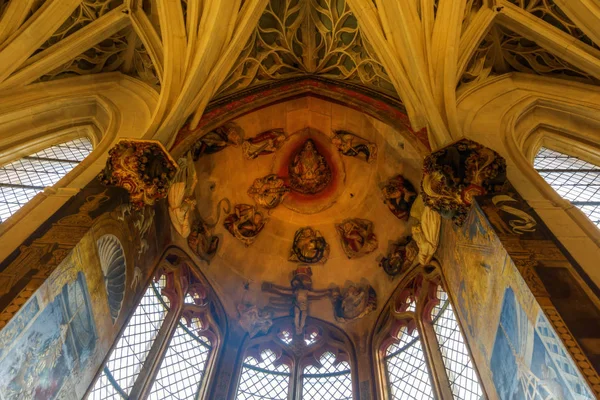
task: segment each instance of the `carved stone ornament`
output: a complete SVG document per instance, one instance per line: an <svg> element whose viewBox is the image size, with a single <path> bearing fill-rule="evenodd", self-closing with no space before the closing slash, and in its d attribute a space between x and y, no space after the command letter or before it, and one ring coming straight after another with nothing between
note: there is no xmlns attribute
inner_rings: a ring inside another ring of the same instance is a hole
<svg viewBox="0 0 600 400"><path fill-rule="evenodd" d="M384 198L384 202L392 213L400 220L408 220L410 214L410 210L417 196L416 190L412 184L401 175L397 175L387 181L382 189L382 191Z"/></svg>
<svg viewBox="0 0 600 400"><path fill-rule="evenodd" d="M168 209L171 222L176 231L184 238L189 237L191 230L191 224L190 220L196 207L196 200L194 196L194 190L198 181L196 172L190 152L186 157L178 160L179 170L175 176L174 181L168 192Z"/></svg>
<svg viewBox="0 0 600 400"><path fill-rule="evenodd" d="M272 154L280 148L287 139L286 135L282 129L274 129L259 134L252 138L245 140L242 145L242 149L245 159L254 159L259 156Z"/></svg>
<svg viewBox="0 0 600 400"><path fill-rule="evenodd" d="M271 174L261 178L256 179L248 190L248 194L258 205L267 209L273 209L282 203L286 194L291 190L286 186L284 180L275 174Z"/></svg>
<svg viewBox="0 0 600 400"><path fill-rule="evenodd" d="M237 204L234 208L233 213L226 217L224 224L225 228L235 237L247 246L250 246L255 240L264 227L268 219L264 217L261 211L260 211L254 206L246 204Z"/></svg>
<svg viewBox="0 0 600 400"><path fill-rule="evenodd" d="M310 266L305 265L301 265L294 270L292 279L290 283L291 288L280 286L270 282L263 282L261 289L265 292L277 295L269 299L269 304L272 309L287 312L291 309L293 309L294 322L296 335L303 335L305 325L309 310L309 301L320 299L326 297L332 297L334 293L334 289L314 290L312 284L312 270Z"/></svg>
<svg viewBox="0 0 600 400"><path fill-rule="evenodd" d="M248 333L251 338L261 333L267 334L273 323L272 318L273 316L271 312L259 309L256 305L246 304L239 304L237 308L239 315L239 325Z"/></svg>
<svg viewBox="0 0 600 400"><path fill-rule="evenodd" d="M201 156L213 154L223 150L230 145L235 147L239 146L242 142L241 128L233 123L228 123L211 131L202 136L192 147L191 152L192 152L194 161L198 160Z"/></svg>
<svg viewBox="0 0 600 400"><path fill-rule="evenodd" d="M212 229L200 218L198 222L195 223L188 238L188 244L193 253L201 259L209 263L215 255L218 249L219 243L219 238L213 234Z"/></svg>
<svg viewBox="0 0 600 400"><path fill-rule="evenodd" d="M441 216L429 207L425 207L420 217L419 222L412 227L412 236L419 249L418 256L419 263L424 266L429 264L435 253L438 247L441 227Z"/></svg>
<svg viewBox="0 0 600 400"><path fill-rule="evenodd" d="M342 223L334 225L340 237L342 248L349 259L359 258L376 250L378 246L378 240L374 232L374 227L373 222L365 219L353 218L355 219L345 219Z"/></svg>
<svg viewBox="0 0 600 400"><path fill-rule="evenodd" d="M379 264L389 276L395 276L411 267L417 257L419 250L416 242L409 237L408 237L403 240L393 245L391 250L386 257L382 258Z"/></svg>
<svg viewBox="0 0 600 400"><path fill-rule="evenodd" d="M294 191L305 194L315 194L320 192L328 186L332 179L332 172L326 160L319 152L313 140L309 138L294 156L293 160L289 166L289 182L290 186Z"/></svg>
<svg viewBox="0 0 600 400"><path fill-rule="evenodd" d="M369 163L374 162L377 158L377 145L352 133L341 130L335 131L335 132L332 142L337 148L339 152L346 156L358 158Z"/></svg>
<svg viewBox="0 0 600 400"><path fill-rule="evenodd" d="M290 256L287 260L294 262L298 262L310 264L321 263L325 263L329 257L330 247L329 245L319 231L309 227L305 227L296 231Z"/></svg>
<svg viewBox="0 0 600 400"><path fill-rule="evenodd" d="M498 153L475 142L467 139L463 139L455 143L433 153L425 158L423 170L422 191L424 203L447 218L452 218L457 225L462 225L469 210L475 196L498 192L506 182L506 162Z"/></svg>
<svg viewBox="0 0 600 400"><path fill-rule="evenodd" d="M130 194L130 201L134 208L141 209L146 205L153 206L156 201L166 197L173 178L177 172L178 166L160 142L151 140L120 140L109 152L109 156L104 169L99 175L100 181L106 185L124 188Z"/></svg>
<svg viewBox="0 0 600 400"><path fill-rule="evenodd" d="M340 292L334 293L334 313L335 319L339 322L346 322L358 319L363 317L377 308L377 298L375 290L369 284L356 284L352 283Z"/></svg>

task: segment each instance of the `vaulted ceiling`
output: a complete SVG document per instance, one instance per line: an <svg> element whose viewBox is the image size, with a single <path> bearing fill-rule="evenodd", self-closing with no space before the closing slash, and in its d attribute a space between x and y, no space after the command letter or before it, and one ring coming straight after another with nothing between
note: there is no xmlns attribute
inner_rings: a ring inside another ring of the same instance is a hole
<svg viewBox="0 0 600 400"><path fill-rule="evenodd" d="M195 128L211 99L226 97L249 88L308 76L365 88L402 101L414 129L428 128L431 143L435 147L461 135L456 113L457 94L466 87L508 72L521 72L598 84L600 77L600 30L600 4L583 0L426 0L416 1L352 0L177 0L0 0L0 91L42 82L82 75L116 72L128 75L154 88L159 94L159 102L146 136L171 144L177 131L185 124Z"/></svg>

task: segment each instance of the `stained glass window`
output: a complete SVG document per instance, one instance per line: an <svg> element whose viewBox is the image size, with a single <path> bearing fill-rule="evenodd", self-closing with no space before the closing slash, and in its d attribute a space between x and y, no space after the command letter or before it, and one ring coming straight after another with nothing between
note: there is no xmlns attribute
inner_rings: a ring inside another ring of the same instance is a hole
<svg viewBox="0 0 600 400"><path fill-rule="evenodd" d="M403 328L400 333L398 338L398 342L391 345L386 349L385 362L391 399L417 399L421 400L430 399L434 399L430 378L418 331L416 328L409 333L407 329Z"/></svg>
<svg viewBox="0 0 600 400"><path fill-rule="evenodd" d="M335 328L311 319L304 326L302 334L297 334L292 318L282 318L274 321L269 331L254 338L247 338L243 345L245 357L241 367L235 400L350 400L354 398L353 374L350 361L351 343L343 333ZM262 360L256 359L260 351Z"/></svg>
<svg viewBox="0 0 600 400"><path fill-rule="evenodd" d="M113 399L117 394L124 399L129 394L138 375L145 361L149 351L158 333L166 314L167 310L159 294L156 284L152 283L146 291L123 333L112 352L100 376L90 394L89 399L97 400L104 399Z"/></svg>
<svg viewBox="0 0 600 400"><path fill-rule="evenodd" d="M275 365L276 356L273 351L267 349L261 353L262 362L251 356L246 357L243 363L241 375L236 398L240 400L287 400L290 381L290 368L285 364Z"/></svg>
<svg viewBox="0 0 600 400"><path fill-rule="evenodd" d="M157 400L166 399L192 399L199 390L212 347L209 338L196 335L193 331L194 324L190 327L186 326L183 320L178 323L177 328L166 352L148 398Z"/></svg>
<svg viewBox="0 0 600 400"><path fill-rule="evenodd" d="M482 390L476 373L473 367L472 361L463 336L457 321L448 296L441 286L438 286L438 290L437 295L440 302L432 311L433 324L437 339L452 391L456 399L469 399L477 400L481 398L482 394Z"/></svg>
<svg viewBox="0 0 600 400"><path fill-rule="evenodd" d="M349 362L343 361L338 363L334 354L330 352L325 352L320 359L321 367L317 367L312 365L305 367L302 379L302 399L325 400L348 400L352 399L352 387L351 372Z"/></svg>
<svg viewBox="0 0 600 400"><path fill-rule="evenodd" d="M392 300L395 308L390 316L396 320L391 325L397 334L390 337L389 331L382 330L385 346L381 348L380 356L387 380L387 391L391 400L418 399L429 400L441 395L444 399L479 400L485 397L461 330L448 295L443 289L436 274L429 271L427 276L418 274L404 287L397 288L398 298Z"/></svg>
<svg viewBox="0 0 600 400"><path fill-rule="evenodd" d="M600 166L595 165L574 157L552 150L545 148L541 148L534 160L534 167L538 172L552 187L560 196L569 201L584 212L591 220L595 224L600 228Z"/></svg>
<svg viewBox="0 0 600 400"><path fill-rule="evenodd" d="M68 142L52 146L33 154L19 159L0 167L0 223L4 221L45 188L55 184L89 155L92 150L92 142L87 138L80 138Z"/></svg>

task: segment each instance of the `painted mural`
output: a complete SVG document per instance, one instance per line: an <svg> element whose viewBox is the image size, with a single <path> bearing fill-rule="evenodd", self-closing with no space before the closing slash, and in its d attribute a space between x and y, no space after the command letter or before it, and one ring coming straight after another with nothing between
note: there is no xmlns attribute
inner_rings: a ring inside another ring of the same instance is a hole
<svg viewBox="0 0 600 400"><path fill-rule="evenodd" d="M499 323L490 364L494 382L500 400L541 399L573 400L580 399L594 399L577 370L576 367L544 315L540 312L534 327L528 319L527 315L517 301L512 288L506 288Z"/></svg>
<svg viewBox="0 0 600 400"><path fill-rule="evenodd" d="M493 389L501 400L543 399L580 400L594 398L584 378L580 373L563 342L559 338L521 274L479 206L475 204L460 227L447 220L443 222L441 246L436 254L440 260L449 291L455 298L456 308L482 380L490 398L495 398Z"/></svg>
<svg viewBox="0 0 600 400"><path fill-rule="evenodd" d="M6 330L0 331L0 343L10 346L0 361L0 399L55 399L61 391L66 378L73 373L85 367L90 356L94 352L97 341L97 331L91 308L91 303L86 280L82 272L78 272L75 280L64 284L55 298L41 310L36 297L31 298L23 311L9 323ZM24 327L16 332L11 326Z"/></svg>

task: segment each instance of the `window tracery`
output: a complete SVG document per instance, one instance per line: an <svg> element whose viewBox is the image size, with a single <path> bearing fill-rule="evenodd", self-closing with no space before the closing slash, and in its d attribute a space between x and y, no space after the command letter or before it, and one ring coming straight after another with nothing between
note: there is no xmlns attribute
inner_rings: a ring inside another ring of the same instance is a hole
<svg viewBox="0 0 600 400"><path fill-rule="evenodd" d="M41 150L33 154L18 159L0 167L0 224L4 221L35 196L46 188L55 184L87 157L93 149L91 140L87 138L79 138L74 140L52 146Z"/></svg>
<svg viewBox="0 0 600 400"><path fill-rule="evenodd" d="M390 301L388 308L382 316L383 322L376 334L375 342L378 347L377 356L383 370L382 383L390 399L418 398L423 399L448 398L461 399L480 399L484 394L467 346L448 295L443 289L441 276L438 267L429 266L425 268L418 266L405 279L406 284L400 286Z"/></svg>
<svg viewBox="0 0 600 400"><path fill-rule="evenodd" d="M89 398L94 400L133 397L138 398L161 399L167 398L182 399L196 398L206 391L206 384L221 337L217 322L213 315L215 309L211 299L213 295L195 272L177 257L175 265L167 262L163 264L155 276L159 278L150 283L140 302L104 366L98 379L90 390Z"/></svg>
<svg viewBox="0 0 600 400"><path fill-rule="evenodd" d="M244 400L265 399L335 399L339 400L352 399L355 392L351 356L351 344L348 338L336 329L309 318L303 335L295 335L292 318L283 318L275 321L267 334L246 340L243 347L243 359L239 375L235 398Z"/></svg>
<svg viewBox="0 0 600 400"><path fill-rule="evenodd" d="M557 151L542 147L537 154L534 160L534 167L537 171L546 181L560 196L569 201L587 215L596 226L600 227L600 166L595 165L584 161L578 158L561 153Z"/></svg>

